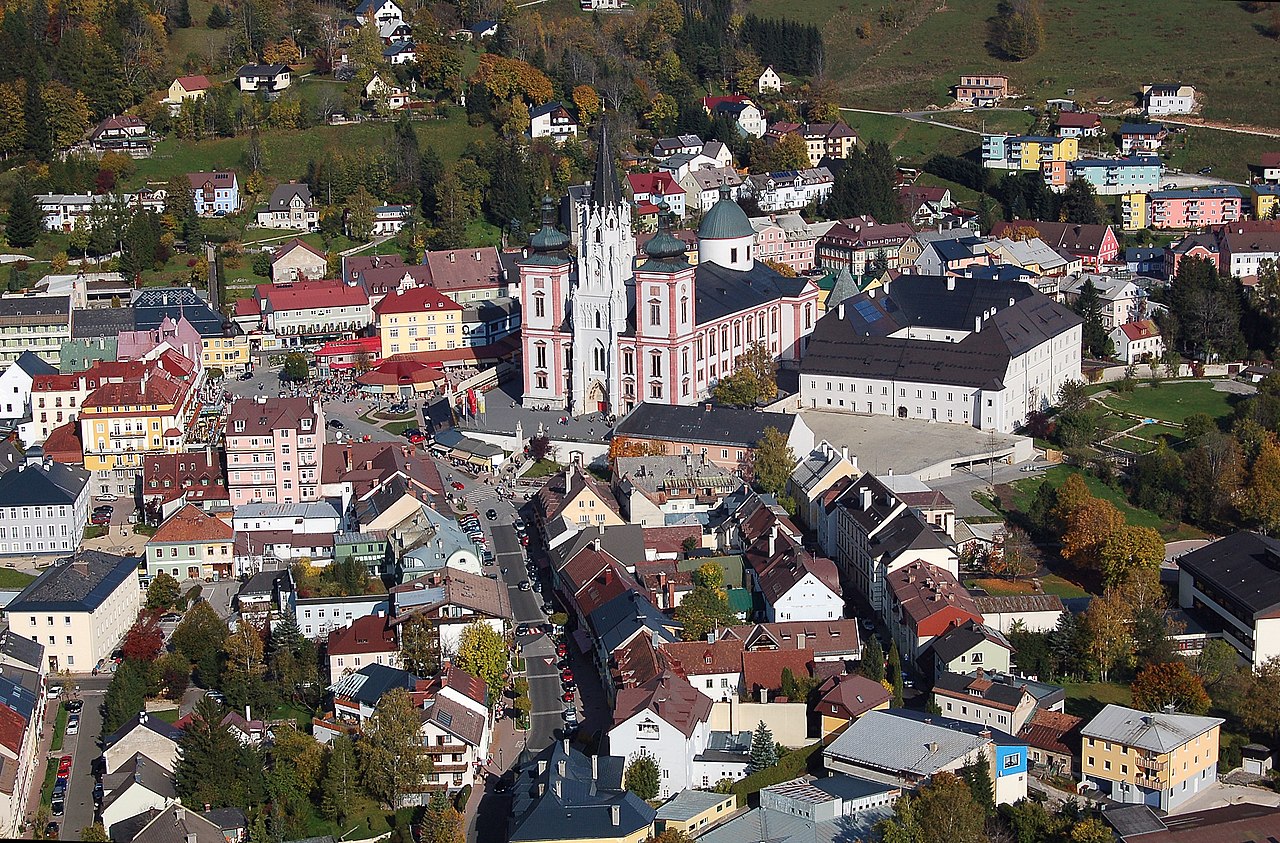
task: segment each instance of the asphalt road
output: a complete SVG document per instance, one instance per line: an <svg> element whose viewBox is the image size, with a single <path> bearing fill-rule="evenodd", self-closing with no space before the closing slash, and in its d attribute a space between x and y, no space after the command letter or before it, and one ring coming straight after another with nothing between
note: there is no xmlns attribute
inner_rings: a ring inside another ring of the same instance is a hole
<svg viewBox="0 0 1280 843"><path fill-rule="evenodd" d="M68 680L64 685L63 699L67 699L69 694L74 697L73 689L78 685L80 689L79 697L84 701L78 734L65 739L63 749L56 756L67 754L74 756L65 805L65 816L53 818L62 826L61 839L78 839L79 830L94 823L95 807L92 796L96 780L93 774L93 761L101 755L99 738L102 728L101 706L111 676L97 676ZM57 707L50 707L50 716L56 716Z"/></svg>

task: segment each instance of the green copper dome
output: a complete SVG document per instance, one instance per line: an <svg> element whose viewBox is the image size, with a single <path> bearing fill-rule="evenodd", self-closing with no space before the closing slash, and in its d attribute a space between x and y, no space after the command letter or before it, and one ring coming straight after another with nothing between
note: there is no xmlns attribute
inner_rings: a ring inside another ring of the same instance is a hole
<svg viewBox="0 0 1280 843"><path fill-rule="evenodd" d="M685 262L686 247L683 241L671 234L671 219L673 214L664 200L658 206L658 233L645 244L644 251L649 260L666 263Z"/></svg>
<svg viewBox="0 0 1280 843"><path fill-rule="evenodd" d="M567 248L570 242L570 238L555 227L555 216L554 201L549 195L544 195L542 203L542 228L531 236L529 242L533 250L540 253L559 251Z"/></svg>
<svg viewBox="0 0 1280 843"><path fill-rule="evenodd" d="M720 189L720 198L705 215L697 231L699 239L732 239L754 237L754 231L746 214L730 197L729 187L722 185Z"/></svg>

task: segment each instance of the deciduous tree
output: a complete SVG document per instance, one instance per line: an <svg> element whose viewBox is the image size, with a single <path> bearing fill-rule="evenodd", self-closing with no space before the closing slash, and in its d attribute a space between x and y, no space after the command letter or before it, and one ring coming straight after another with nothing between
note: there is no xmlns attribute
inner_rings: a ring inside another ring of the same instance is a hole
<svg viewBox="0 0 1280 843"><path fill-rule="evenodd" d="M1113 531L1103 542L1098 552L1099 567L1106 583L1120 582L1133 568L1156 570L1164 559L1165 549L1164 540L1153 528L1125 525Z"/></svg>
<svg viewBox="0 0 1280 843"><path fill-rule="evenodd" d="M164 647L164 635L158 624L148 618L134 623L126 633L122 647L123 657L142 663L149 663L154 660Z"/></svg>
<svg viewBox="0 0 1280 843"><path fill-rule="evenodd" d="M987 839L984 833L984 813L982 807L975 801L969 783L953 773L943 772L937 774L913 796L907 795L899 799L895 805L894 816L882 825L884 843L930 843L943 840L953 843L982 843Z"/></svg>
<svg viewBox="0 0 1280 843"><path fill-rule="evenodd" d="M223 646L229 634L226 624L207 601L198 601L186 614L172 635L172 642L176 650L185 656L194 666L201 683L208 687L217 687L220 670L220 657Z"/></svg>
<svg viewBox="0 0 1280 843"><path fill-rule="evenodd" d="M400 625L400 656L404 669L416 675L425 677L434 675L440 669L440 644L438 627L435 622L420 615L414 615Z"/></svg>
<svg viewBox="0 0 1280 843"><path fill-rule="evenodd" d="M752 472L755 483L762 491L773 495L781 502L785 495L787 482L797 462L795 455L786 438L777 428L770 426L765 429L761 439L756 445L752 467Z"/></svg>
<svg viewBox="0 0 1280 843"><path fill-rule="evenodd" d="M444 793L438 792L433 794L426 807L420 829L419 843L464 843L465 831L462 816Z"/></svg>
<svg viewBox="0 0 1280 843"><path fill-rule="evenodd" d="M166 610L176 606L181 594L180 583L169 574L162 571L155 576L147 588L146 605L148 609Z"/></svg>
<svg viewBox="0 0 1280 843"><path fill-rule="evenodd" d="M629 763L624 775L624 779L626 788L644 800L652 800L658 796L660 783L660 771L657 761L649 753L641 752L635 755Z"/></svg>
<svg viewBox="0 0 1280 843"><path fill-rule="evenodd" d="M423 779L431 770L431 758L422 752L420 733L421 722L408 690L397 688L384 694L365 726L359 748L361 756L363 780L368 793L387 807L401 807L401 797L406 793L417 792Z"/></svg>
<svg viewBox="0 0 1280 843"><path fill-rule="evenodd" d="M999 7L996 25L997 42L1003 55L1010 60L1020 62L1036 54L1040 49L1044 41L1044 24L1038 3L1034 0L1003 0Z"/></svg>
<svg viewBox="0 0 1280 843"><path fill-rule="evenodd" d="M1134 704L1139 709L1146 711L1160 711L1169 706L1179 712L1196 715L1206 715L1210 706L1210 699L1200 678L1191 671L1185 662L1180 660L1161 664L1149 664L1140 671L1131 686Z"/></svg>
<svg viewBox="0 0 1280 843"><path fill-rule="evenodd" d="M692 574L694 587L682 600L675 610L675 619L683 624L682 639L690 641L702 640L713 628L730 626L738 622L737 616L730 607L723 585L723 572L719 565L708 561Z"/></svg>
<svg viewBox="0 0 1280 843"><path fill-rule="evenodd" d="M455 663L460 668L483 680L494 693L503 687L503 677L507 667L507 646L502 636L486 623L479 620L466 626L461 633Z"/></svg>

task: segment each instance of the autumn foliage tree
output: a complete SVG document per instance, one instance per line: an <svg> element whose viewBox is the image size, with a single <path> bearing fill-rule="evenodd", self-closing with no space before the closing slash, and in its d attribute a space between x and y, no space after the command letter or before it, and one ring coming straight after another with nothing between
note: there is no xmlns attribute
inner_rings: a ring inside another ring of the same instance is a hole
<svg viewBox="0 0 1280 843"><path fill-rule="evenodd" d="M490 53L480 56L479 66L470 81L472 85L482 85L495 100L507 101L516 96L522 97L531 104L540 104L550 101L555 94L549 78L535 67L521 60Z"/></svg>
<svg viewBox="0 0 1280 843"><path fill-rule="evenodd" d="M162 631L156 623L150 621L146 622L140 620L130 627L125 636L122 648L124 658L146 663L152 662L164 647L164 636Z"/></svg>
<svg viewBox="0 0 1280 843"><path fill-rule="evenodd" d="M1062 525L1062 556L1080 568L1097 572L1106 584L1118 583L1133 569L1156 569L1164 558L1164 543L1158 532L1148 527L1133 526L1126 523L1123 513L1111 502L1092 496L1080 475L1074 474L1057 490L1057 501L1051 515Z"/></svg>
<svg viewBox="0 0 1280 843"><path fill-rule="evenodd" d="M1250 514L1264 531L1273 532L1280 527L1280 447L1274 434L1267 434L1263 440L1250 472L1248 483L1244 490L1244 511Z"/></svg>
<svg viewBox="0 0 1280 843"><path fill-rule="evenodd" d="M1193 673L1182 660L1159 664L1149 664L1140 671L1131 686L1135 707L1145 711L1160 711L1170 706L1178 712L1196 715L1206 715L1210 706L1210 699L1200 678Z"/></svg>

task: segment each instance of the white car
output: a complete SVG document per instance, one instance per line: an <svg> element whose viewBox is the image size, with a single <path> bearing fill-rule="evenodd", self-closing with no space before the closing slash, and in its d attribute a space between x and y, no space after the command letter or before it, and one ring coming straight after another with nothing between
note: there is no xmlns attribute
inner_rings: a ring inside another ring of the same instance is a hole
<svg viewBox="0 0 1280 843"><path fill-rule="evenodd" d="M73 714L68 718L65 735L74 735L78 734L79 724L80 720L78 715Z"/></svg>
<svg viewBox="0 0 1280 843"><path fill-rule="evenodd" d="M61 685L50 685L46 691L46 699L56 699L60 697L63 689Z"/></svg>
<svg viewBox="0 0 1280 843"><path fill-rule="evenodd" d="M95 501L106 502L114 502L118 500L118 496L114 494L102 494L95 497Z"/></svg>

